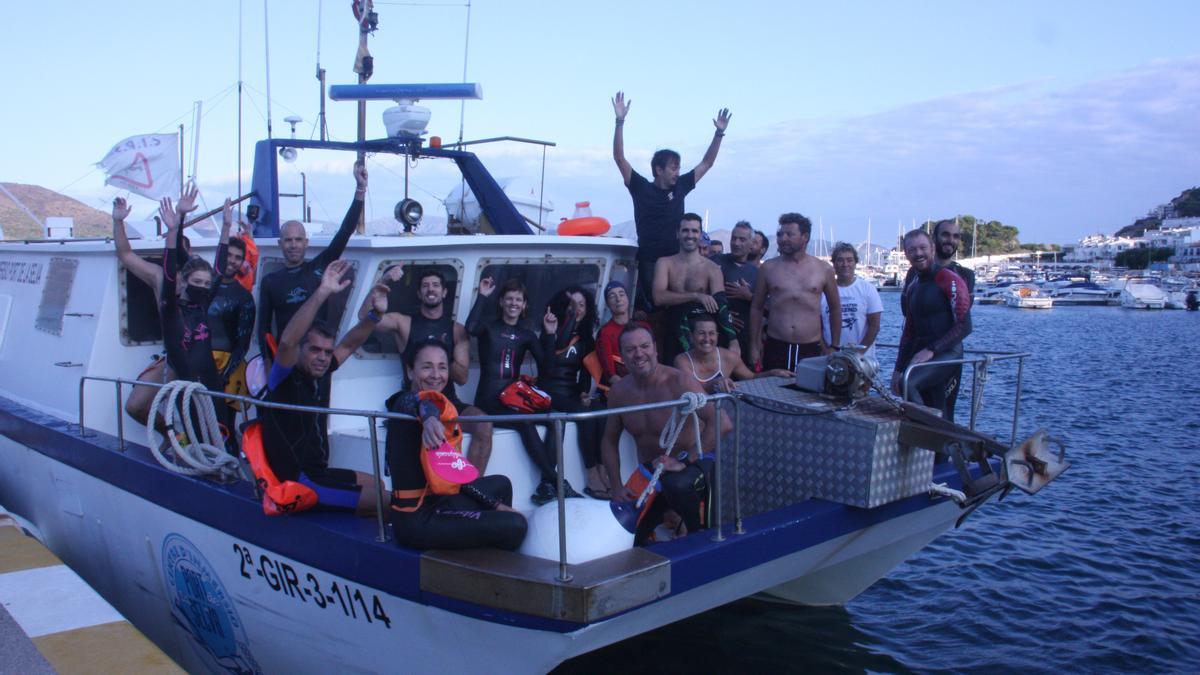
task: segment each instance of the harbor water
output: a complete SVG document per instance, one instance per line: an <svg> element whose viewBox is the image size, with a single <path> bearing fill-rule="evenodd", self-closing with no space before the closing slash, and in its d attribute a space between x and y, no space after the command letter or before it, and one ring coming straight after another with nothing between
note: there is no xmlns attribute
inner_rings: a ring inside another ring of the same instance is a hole
<svg viewBox="0 0 1200 675"><path fill-rule="evenodd" d="M728 605L565 663L558 672L980 672L1195 672L1200 666L1200 362L1200 312L1139 311L1110 307L1059 307L1049 310L1019 310L1001 306L975 306L968 348L1033 351L1023 373L1018 439L1044 427L1067 442L1071 469L1035 497L1018 492L976 510L962 528L948 532L843 608L800 608L749 600ZM1016 366L996 363L986 387L978 427L1008 442ZM901 326L898 293L885 293L881 343L897 343ZM958 408L959 421L968 419L970 377L966 378ZM882 371L890 374L895 350L881 350Z"/></svg>

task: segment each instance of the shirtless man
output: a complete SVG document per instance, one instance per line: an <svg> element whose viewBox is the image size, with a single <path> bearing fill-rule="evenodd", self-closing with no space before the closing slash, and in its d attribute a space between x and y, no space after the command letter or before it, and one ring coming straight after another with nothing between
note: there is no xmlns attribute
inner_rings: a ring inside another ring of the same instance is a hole
<svg viewBox="0 0 1200 675"><path fill-rule="evenodd" d="M705 452L697 459L695 431L691 423L685 424L673 448L666 451L659 447L659 434L674 411L664 408L609 416L601 447L602 460L609 476L621 477L619 446L622 431L629 431L637 446L639 466L634 473L634 479L641 473L648 479L659 464L665 466L661 479L661 492L649 506L638 524L636 542L644 543L663 518L665 511L671 508L681 516L690 533L708 525L709 519L703 511L715 512L708 490L713 460ZM694 378L672 367L659 364L653 337L647 328L631 322L622 332L619 343L622 356L630 374L615 384L609 392L610 408L679 399L686 391L702 392ZM706 405L698 412L701 424L700 448L713 449L716 445L716 426L712 408ZM617 485L612 492L613 501L634 501L637 497L627 485Z"/></svg>
<svg viewBox="0 0 1200 675"><path fill-rule="evenodd" d="M739 349L724 290L724 279L719 266L699 253L702 236L701 217L693 213L686 213L680 222L677 234L680 250L677 254L660 258L655 265L652 290L654 303L668 311L667 332L664 342L664 360L670 363L678 353L690 349L690 316L706 312L717 316L721 324L723 342L735 351Z"/></svg>
<svg viewBox="0 0 1200 675"><path fill-rule="evenodd" d="M766 370L783 368L794 371L798 361L822 354L821 295L825 297L832 316L841 316L841 306L834 269L831 265L805 253L811 234L811 220L797 213L786 213L780 216L777 237L779 256L763 263L756 281L750 313L750 359ZM761 340L764 308L769 303L771 316L765 340ZM831 325L831 344L840 344L841 324Z"/></svg>
<svg viewBox="0 0 1200 675"><path fill-rule="evenodd" d="M444 304L448 293L441 273L431 268L422 272L418 280L419 315L414 316L388 311L387 296L378 297L373 307L363 306L360 310L359 320L367 319L372 312L380 319L375 330L394 336L396 346L405 363L410 363L415 356L409 352L417 345L432 339L442 342L453 356L450 366L450 380L442 392L462 416L483 416L485 412L464 402L458 397L455 385L466 385L469 375L470 341L464 325L457 322L444 311ZM488 423L463 423L461 428L472 437L467 457L482 473L489 461L492 445L492 425ZM387 271L387 277L397 283L403 276L403 269L398 264Z"/></svg>

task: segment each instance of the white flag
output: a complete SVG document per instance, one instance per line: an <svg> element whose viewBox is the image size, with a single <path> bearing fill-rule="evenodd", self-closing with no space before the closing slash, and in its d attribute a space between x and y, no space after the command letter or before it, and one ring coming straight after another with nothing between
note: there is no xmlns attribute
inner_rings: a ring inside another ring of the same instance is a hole
<svg viewBox="0 0 1200 675"><path fill-rule="evenodd" d="M105 184L124 189L154 200L176 193L179 189L181 172L178 154L178 138L176 134L149 134L129 137L116 144L98 165L106 171L107 177Z"/></svg>

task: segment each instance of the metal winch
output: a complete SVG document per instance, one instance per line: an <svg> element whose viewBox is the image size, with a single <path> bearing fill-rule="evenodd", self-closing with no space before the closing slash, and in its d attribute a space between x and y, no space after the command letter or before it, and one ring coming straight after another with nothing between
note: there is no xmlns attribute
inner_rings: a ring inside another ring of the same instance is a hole
<svg viewBox="0 0 1200 675"><path fill-rule="evenodd" d="M855 345L844 345L841 349L833 354L805 359L798 362L795 374L795 385L800 389L815 393L854 399L868 395L880 367L876 360L863 354L865 348Z"/></svg>

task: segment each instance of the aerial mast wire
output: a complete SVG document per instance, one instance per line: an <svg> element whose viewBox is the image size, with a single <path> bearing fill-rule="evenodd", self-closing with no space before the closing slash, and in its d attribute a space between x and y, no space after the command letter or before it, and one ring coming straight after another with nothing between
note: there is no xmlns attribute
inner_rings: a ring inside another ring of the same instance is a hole
<svg viewBox="0 0 1200 675"><path fill-rule="evenodd" d="M243 79L243 0L239 0L238 35L238 76L237 135L237 173L238 195L244 194L242 190L242 146L243 140L242 131L243 117L242 113ZM239 205L239 217L241 212Z"/></svg>
<svg viewBox="0 0 1200 675"><path fill-rule="evenodd" d="M267 132L268 140L273 139L272 128L271 97L270 62L269 29L268 0L263 0L264 20L264 38L265 52L266 84Z"/></svg>

